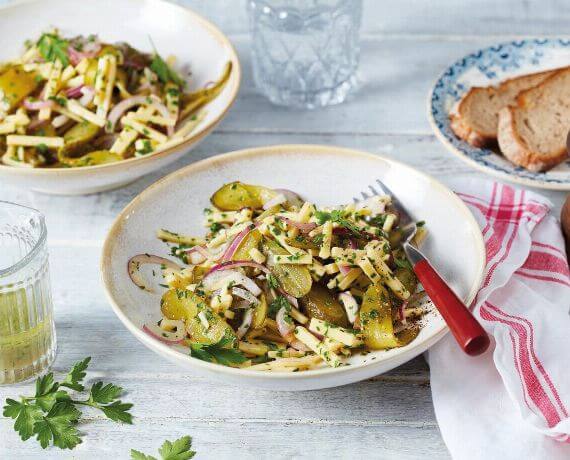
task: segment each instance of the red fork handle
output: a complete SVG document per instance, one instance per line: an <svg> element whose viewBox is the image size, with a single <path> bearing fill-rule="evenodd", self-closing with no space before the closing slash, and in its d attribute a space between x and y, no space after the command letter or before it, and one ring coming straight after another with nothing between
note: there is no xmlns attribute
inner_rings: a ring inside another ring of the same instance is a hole
<svg viewBox="0 0 570 460"><path fill-rule="evenodd" d="M439 311L449 327L456 340L465 353L471 356L476 356L485 352L489 346L490 342L488 335L470 311L430 264L425 258L416 262L414 266L414 270L419 280L432 301Z"/></svg>

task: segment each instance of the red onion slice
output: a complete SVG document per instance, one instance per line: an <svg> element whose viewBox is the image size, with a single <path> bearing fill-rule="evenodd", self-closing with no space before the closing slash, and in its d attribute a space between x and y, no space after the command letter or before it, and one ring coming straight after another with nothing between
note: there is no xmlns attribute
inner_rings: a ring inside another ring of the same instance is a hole
<svg viewBox="0 0 570 460"><path fill-rule="evenodd" d="M75 87L66 89L65 93L66 97L71 98L80 98L83 94L82 89L85 85L80 85Z"/></svg>
<svg viewBox="0 0 570 460"><path fill-rule="evenodd" d="M280 334L286 339L291 336L295 328L294 324L287 311L285 307L281 307L278 312L276 316L276 321L278 328Z"/></svg>
<svg viewBox="0 0 570 460"><path fill-rule="evenodd" d="M304 223L296 222L288 218L282 216L278 216L277 218L284 221L289 225L296 228L300 231L305 234L308 233L313 230L317 227L317 223Z"/></svg>
<svg viewBox="0 0 570 460"><path fill-rule="evenodd" d="M312 350L302 342L296 339L290 342L290 346L294 348L299 351L305 352L309 352Z"/></svg>
<svg viewBox="0 0 570 460"><path fill-rule="evenodd" d="M247 332L251 326L253 318L253 309L251 308L244 313L243 319L241 324L238 328L236 332L236 335L241 339Z"/></svg>
<svg viewBox="0 0 570 460"><path fill-rule="evenodd" d="M222 257L222 262L229 262L232 258L236 251L238 247L243 240L249 233L252 229L248 226L237 235L228 246Z"/></svg>
<svg viewBox="0 0 570 460"><path fill-rule="evenodd" d="M251 279L240 273L234 270L218 270L213 272L211 271L203 278L202 282L205 288L210 292L212 292L220 288L223 283L232 282L237 285L241 285L254 295L256 297L261 293L261 289Z"/></svg>
<svg viewBox="0 0 570 460"><path fill-rule="evenodd" d="M34 111L38 111L47 108L53 108L54 104L54 101L50 100L45 101L43 100L32 101L26 98L23 102L24 107L29 110Z"/></svg>
<svg viewBox="0 0 570 460"><path fill-rule="evenodd" d="M140 272L140 266L146 264L150 264L163 265L170 269L178 271L182 270L182 267L170 260L159 256L148 254L140 254L131 258L128 262L128 273L130 278L136 286L148 292L154 292L153 290L145 285L145 281Z"/></svg>
<svg viewBox="0 0 570 460"><path fill-rule="evenodd" d="M81 89L82 96L81 97L78 101L80 105L84 106L84 107L88 105L93 99L95 94L95 89L90 86L84 85Z"/></svg>
<svg viewBox="0 0 570 460"><path fill-rule="evenodd" d="M182 325L181 327L177 327L175 332L166 331L156 325L152 324L145 324L142 329L151 336L156 339L164 343L171 344L178 344L182 343L186 335L184 324L181 320Z"/></svg>
<svg viewBox="0 0 570 460"><path fill-rule="evenodd" d="M288 293L283 289L279 287L278 289L277 289L282 296L286 298L288 302L292 304L295 308L298 308L299 307L297 298L296 298Z"/></svg>
<svg viewBox="0 0 570 460"><path fill-rule="evenodd" d="M101 49L101 44L98 42L89 42L84 45L82 51L75 49L71 44L68 48L68 54L71 64L75 66L84 58L95 58Z"/></svg>
<svg viewBox="0 0 570 460"><path fill-rule="evenodd" d="M212 267L206 276L207 276L211 273L222 270L230 270L235 268L244 267L249 267L256 268L267 274L271 274L271 272L268 268L263 265L256 262L250 261L232 261L225 263L216 265Z"/></svg>
<svg viewBox="0 0 570 460"><path fill-rule="evenodd" d="M245 300L250 304L255 306L259 304L260 302L250 291L240 288L236 287L232 288L232 294Z"/></svg>
<svg viewBox="0 0 570 460"><path fill-rule="evenodd" d="M266 210L286 202L287 200L284 194L280 193L277 194L277 195L263 204L263 209Z"/></svg>
<svg viewBox="0 0 570 460"><path fill-rule="evenodd" d="M405 310L408 304L408 300L404 300L406 301L403 301L398 310L398 315L399 319L403 325L407 324L407 318L406 320Z"/></svg>
<svg viewBox="0 0 570 460"><path fill-rule="evenodd" d="M352 294L348 292L343 292L339 294L339 299L342 303L345 308L349 322L354 325L359 310L359 306L356 300Z"/></svg>
<svg viewBox="0 0 570 460"><path fill-rule="evenodd" d="M299 208L303 205L304 201L296 192L286 189L274 189L274 191L283 194L288 202L293 205L298 206Z"/></svg>

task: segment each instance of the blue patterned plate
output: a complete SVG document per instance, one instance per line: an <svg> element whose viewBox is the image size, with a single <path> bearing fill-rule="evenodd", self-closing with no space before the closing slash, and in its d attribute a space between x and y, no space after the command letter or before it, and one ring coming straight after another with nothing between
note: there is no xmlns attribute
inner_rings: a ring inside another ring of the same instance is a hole
<svg viewBox="0 0 570 460"><path fill-rule="evenodd" d="M507 78L570 65L570 40L562 39L529 39L503 43L479 50L460 59L446 69L434 85L429 101L429 119L435 134L449 150L474 167L502 179L544 189L570 190L570 160L547 172L541 173L530 172L509 162L502 156L489 149L476 148L457 138L451 130L449 116L457 102L470 87L494 85Z"/></svg>

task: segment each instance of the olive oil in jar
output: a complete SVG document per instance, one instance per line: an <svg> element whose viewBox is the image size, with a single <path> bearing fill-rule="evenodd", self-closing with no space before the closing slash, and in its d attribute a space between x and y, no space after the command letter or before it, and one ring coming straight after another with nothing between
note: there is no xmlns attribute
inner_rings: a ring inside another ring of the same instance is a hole
<svg viewBox="0 0 570 460"><path fill-rule="evenodd" d="M28 379L47 369L53 361L55 354L55 331L53 319L50 287L48 258L46 246L46 232L43 216L36 211L22 206L0 201L0 384L14 383Z"/></svg>

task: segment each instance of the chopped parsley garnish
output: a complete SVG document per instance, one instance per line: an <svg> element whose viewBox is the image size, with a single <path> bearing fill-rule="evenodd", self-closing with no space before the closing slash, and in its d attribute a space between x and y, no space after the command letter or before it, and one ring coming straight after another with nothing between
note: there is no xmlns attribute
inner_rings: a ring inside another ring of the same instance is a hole
<svg viewBox="0 0 570 460"><path fill-rule="evenodd" d="M215 234L224 227L223 226L221 223L215 222L209 226L210 231L214 234Z"/></svg>
<svg viewBox="0 0 570 460"><path fill-rule="evenodd" d="M325 222L330 221L336 223L350 231L356 236L361 238L365 235L360 228L348 219L344 217L343 212L339 210L334 210L330 212L322 211L316 211L315 214L316 219L319 225L323 225Z"/></svg>
<svg viewBox="0 0 570 460"><path fill-rule="evenodd" d="M40 38L37 43L38 50L43 58L47 61L50 62L60 61L63 67L66 67L69 63L67 52L69 41L62 39L56 34L44 33Z"/></svg>
<svg viewBox="0 0 570 460"><path fill-rule="evenodd" d="M267 276L267 280L268 284L271 288L276 289L279 287L279 282L276 277L272 274L268 274Z"/></svg>
<svg viewBox="0 0 570 460"><path fill-rule="evenodd" d="M67 104L67 98L64 97L52 96L47 99L54 101L57 104L63 107L65 107Z"/></svg>
<svg viewBox="0 0 570 460"><path fill-rule="evenodd" d="M280 295L278 295L269 305L269 316L274 317L281 308L285 308L287 312L291 312L291 306L290 304L284 296Z"/></svg>

